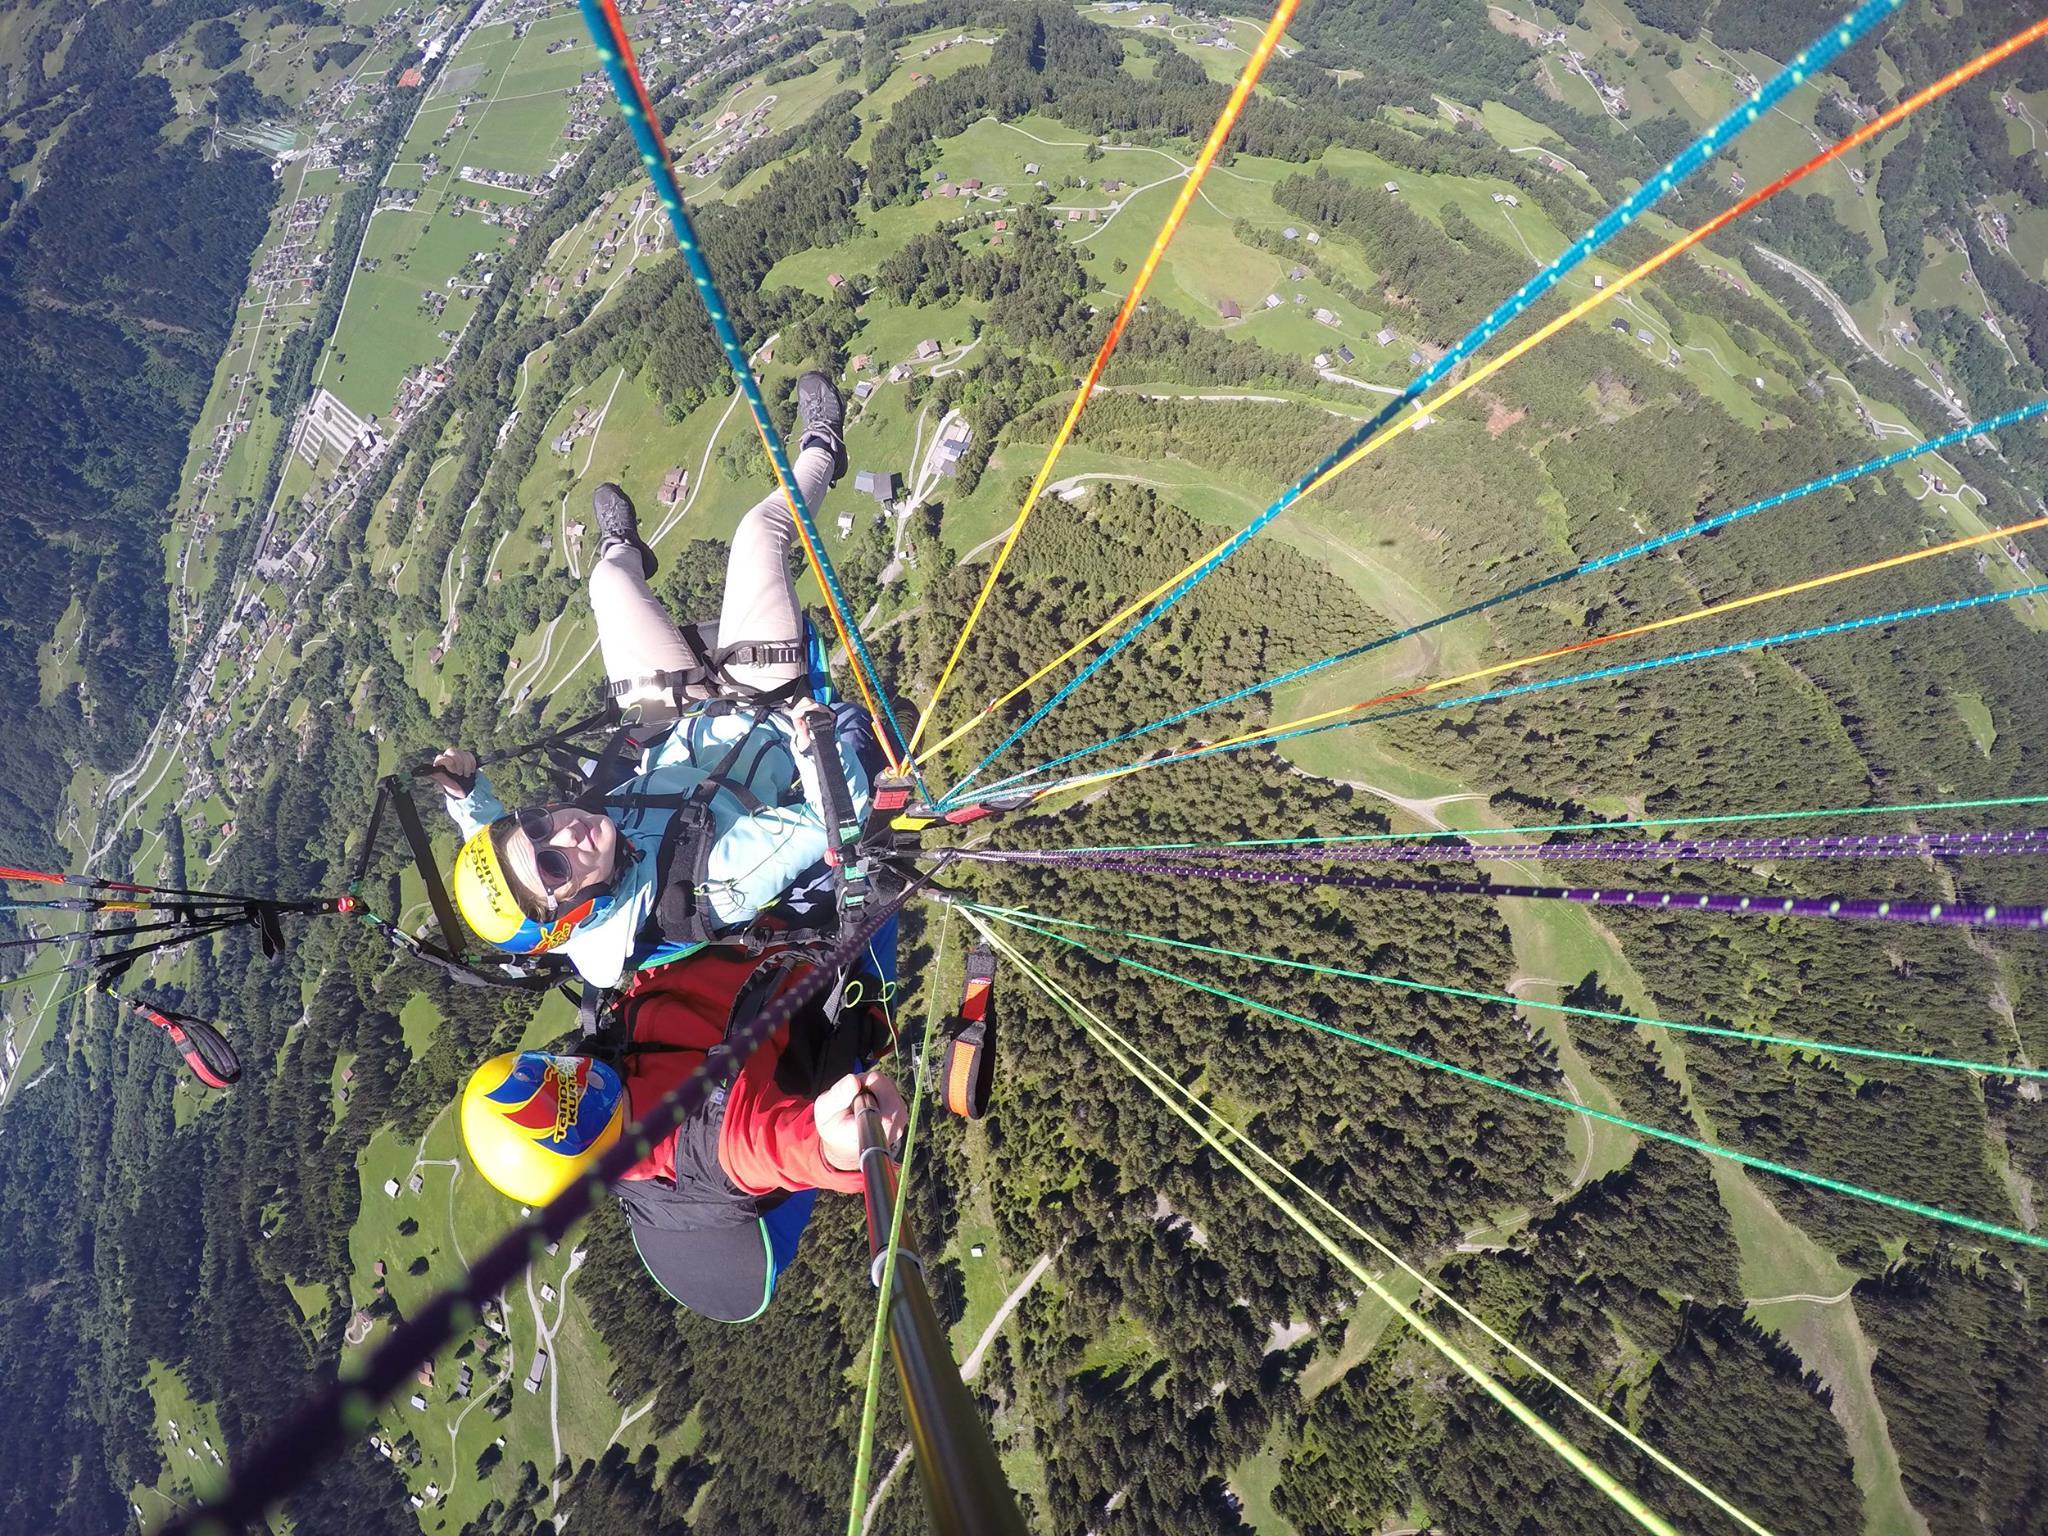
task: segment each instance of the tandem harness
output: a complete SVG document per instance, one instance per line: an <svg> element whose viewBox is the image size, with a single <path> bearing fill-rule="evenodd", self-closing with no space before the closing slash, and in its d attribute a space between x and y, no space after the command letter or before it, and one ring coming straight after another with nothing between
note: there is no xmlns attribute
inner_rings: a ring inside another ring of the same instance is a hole
<svg viewBox="0 0 2048 1536"><path fill-rule="evenodd" d="M723 1089L678 1128L669 1149L669 1176L628 1177L614 1188L638 1256L666 1295L704 1317L734 1323L750 1321L767 1309L779 1276L791 1263L811 1213L815 1189L751 1194L734 1186L718 1156L729 1098ZM621 1000L607 1029L585 1047L632 1080L651 1057L700 1058L754 1018L820 961L810 952L783 947L780 935L771 935L771 948L757 959L720 953L690 970L700 998L720 1001L699 1015L703 1028L694 1040L663 1039L647 1027L666 982L643 974ZM859 973L874 983L855 994L846 979L791 1018L775 1065L774 1084L787 1095L809 1097L888 1048L890 1035L884 998L895 973L894 948L878 937Z"/></svg>
<svg viewBox="0 0 2048 1536"><path fill-rule="evenodd" d="M832 699L825 646L808 618L802 641L719 643L718 624L708 621L679 626L694 662L683 669L608 685L601 708L533 741L478 757L477 766L538 759L560 801L588 809L619 806L673 812L656 856L659 897L640 939L647 952L638 965L660 965L708 945L737 945L756 955L769 943L815 944L830 941L839 926L827 892L837 886L842 910L854 910L866 901L867 866L850 855L860 836L835 734L822 728L812 733L830 845L824 870L785 893L777 908L780 926L766 936L755 927L717 934L701 894L711 850L711 806L721 792L732 794L749 815L765 809L758 797L731 777L755 731L744 733L699 786L676 796L607 795L635 776L637 757L675 723L628 718L618 699L654 684L670 696L680 720L749 710L758 726L770 712L808 694L822 702ZM433 912L438 935L410 935L365 910L363 915L403 949L464 984L540 991L571 980L567 965L557 958L474 955L407 784L396 773L380 779L376 804L350 891L363 885L387 808L398 823ZM729 670L734 665L782 665L805 661L808 674L772 690L751 690L732 681ZM584 1004L586 1030L594 1024L595 997ZM433 773L431 762L410 769L415 780Z"/></svg>
<svg viewBox="0 0 2048 1536"><path fill-rule="evenodd" d="M628 762L653 740L634 725L616 731L587 771L573 802L585 810L670 811L655 858L656 905L638 939L644 964L661 963L710 944L737 944L758 955L765 944L757 925L721 934L704 896L715 839L712 808L720 794L730 795L749 816L768 809L734 771L772 711L807 696L826 704L833 696L818 630L807 621L801 641L720 643L717 624L705 621L679 627L694 661L683 669L612 683L606 688L614 713L620 699L655 686L669 695L678 717L676 725L729 713L750 713L751 722L699 784L687 792L663 795L616 792L633 775ZM810 746L824 803L819 809L827 829L826 875L801 883L784 896L773 943L813 943L831 939L841 918L865 904L867 892L866 864L849 854L863 830L854 810L832 714L820 709L810 714ZM748 688L732 678L733 666L774 666L805 662L807 674L769 690ZM788 916L820 918L826 884L837 888L837 913L821 925L791 927Z"/></svg>
<svg viewBox="0 0 2048 1536"><path fill-rule="evenodd" d="M679 718L724 708L754 707L756 728L771 710L807 696L829 703L831 691L818 630L806 619L804 638L797 642L739 642L721 646L717 623L705 621L679 627L694 660L687 668L608 684L607 695L613 702L652 686L670 694ZM655 915L662 942L697 945L712 942L708 922L695 900L705 883L710 847L710 803L720 791L734 793L751 815L763 809L758 800L730 778L750 728L697 792L668 803L666 797L609 797L607 804L671 809L675 813L663 843L656 879L661 893ZM825 803L819 809L827 830L826 864L834 873L841 920L864 906L870 890L868 863L859 855L865 829L854 809L836 731L824 730L824 715L813 715L811 746ZM771 690L748 689L733 680L733 666L784 666L806 662L808 675ZM694 850L694 863L677 871L674 850L685 845ZM602 764L592 780L602 783Z"/></svg>

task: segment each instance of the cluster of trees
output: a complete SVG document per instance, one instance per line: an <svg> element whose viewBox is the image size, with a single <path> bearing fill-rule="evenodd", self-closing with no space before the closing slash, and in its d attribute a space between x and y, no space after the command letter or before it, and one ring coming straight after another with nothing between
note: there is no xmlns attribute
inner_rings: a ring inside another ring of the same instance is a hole
<svg viewBox="0 0 2048 1536"><path fill-rule="evenodd" d="M2040 1273L2018 1274L1996 1257L1941 1244L1917 1247L1884 1273L1860 1282L1854 1299L1876 1350L1872 1373L1911 1498L1935 1529L2029 1530L2048 1516L2040 1480L2025 1469L2037 1467L2048 1443L2042 1317L2026 1300Z"/></svg>
<svg viewBox="0 0 2048 1536"><path fill-rule="evenodd" d="M1817 193L1802 197L1796 194L1781 194L1758 208L1744 226L1743 240L1760 240L1795 260L1828 283L1838 297L1848 304L1858 304L1875 293L1876 279L1868 263L1873 249L1867 237L1844 226L1833 212L1833 205L1827 196Z"/></svg>
<svg viewBox="0 0 2048 1536"><path fill-rule="evenodd" d="M311 52L312 69L317 73L331 65L346 69L366 50L367 44L349 40L338 40L319 45Z"/></svg>
<svg viewBox="0 0 2048 1536"><path fill-rule="evenodd" d="M194 30L191 40L201 64L208 70L223 70L239 57L246 44L239 27L230 19L218 17L201 24Z"/></svg>
<svg viewBox="0 0 2048 1536"><path fill-rule="evenodd" d="M1122 74L1123 46L1114 32L1086 21L1066 6L1038 5L1020 9L1012 26L998 37L990 62L932 81L898 103L871 143L867 170L870 194L876 206L911 200L940 143L986 115L1005 122L1048 107L1057 111L1072 94L1088 90L1090 81L1128 88L1132 82Z"/></svg>
<svg viewBox="0 0 2048 1536"><path fill-rule="evenodd" d="M862 96L858 91L842 91L828 98L805 122L781 133L755 138L727 157L720 174L721 185L734 188L752 171L789 160L813 149L836 154L848 150L859 135L861 126L855 110Z"/></svg>
<svg viewBox="0 0 2048 1536"><path fill-rule="evenodd" d="M905 306L950 306L967 299L987 305L987 325L1004 345L984 351L971 366L912 383L913 398L926 399L941 412L959 408L976 429L955 481L961 495L972 494L1002 434L1031 441L1049 435L1065 407L1062 380L1081 370L1098 344L1098 318L1085 300L1092 282L1053 220L1028 208L1013 215L1008 245L963 247L960 228L948 227L918 235L880 264L872 280L874 292ZM1315 372L1300 360L1251 343L1234 342L1169 310L1134 315L1104 376L1108 383L1262 384L1313 387ZM851 324L857 312L845 307L824 311ZM836 356L842 343L835 341L823 355Z"/></svg>
<svg viewBox="0 0 2048 1536"><path fill-rule="evenodd" d="M249 120L279 117L285 110L284 103L277 98L261 91L246 72L237 70L223 75L214 85L214 109L221 122L231 124Z"/></svg>
<svg viewBox="0 0 2048 1536"><path fill-rule="evenodd" d="M1499 1254L1455 1260L1445 1274L1454 1291L1615 1407L1639 1397L1667 1445L1737 1444L1760 1423L1801 1473L1781 1486L1738 1467L1727 1476L1740 1503L1791 1528L1848 1531L1860 1525L1845 1443L1814 1383L1778 1345L1744 1322L1732 1235L1704 1163L1690 1154L1648 1146L1621 1172L1570 1194L1556 1118L1451 1086L1435 1075L1027 938L1067 983L1156 1058L1237 1112L1231 1116L1325 1195L1419 1261L1449 1253L1471 1229L1564 1185L1569 1196ZM1223 1474L1305 1410L1295 1375L1303 1355L1263 1345L1266 1322L1306 1317L1338 1344L1352 1289L1270 1213L1244 1205L1231 1175L1117 1076L1014 977L1005 993L1004 1109L992 1139L994 1206L1012 1252L1057 1248L1064 1294L1026 1307L1006 1421L1032 1425L1055 1528L1100 1526L1114 1506L1145 1529L1240 1530ZM1354 1530L1420 1505L1446 1529L1516 1529L1538 1508L1579 1529L1616 1530L1618 1517L1469 1388L1441 1386L1441 1370L1418 1344L1393 1336L1308 1408L1277 1497L1302 1530ZM1428 907L1358 895L1273 905L1195 881L1000 869L983 880L987 898L1085 921L1400 974L1503 976L1510 965L1503 932L1482 906ZM961 686L973 698L1125 594L1142 590L1208 540L1202 527L1129 491L1041 509L1018 549L1008 603L984 615ZM1015 841L1167 841L1215 836L1220 804L1232 836L1328 834L1384 824L1341 791L1292 777L1270 759L1197 761L1011 833ZM1375 1037L1558 1092L1548 1040L1493 1008L1449 1006L1321 976L1280 987L1263 967L1204 954L1159 952L1090 936L1090 941ZM1333 646L1264 621L1298 611L1328 622L1356 606L1343 590L1302 593L1299 556L1255 544L1205 590L1201 631L1161 636L1140 666L1119 673L1115 703L1075 702L1045 721L1036 751L1050 754L1093 739L1097 715L1143 719L1173 669L1201 656L1227 674L1236 641L1273 646L1254 666ZM1630 1112L1684 1123L1678 1091L1625 1032L1635 1066L1600 1058L1603 1081L1650 1083L1657 1105L1624 1100ZM1637 1466L1630 1477L1664 1509L1690 1509L1684 1492ZM932 596L950 618L974 589L966 572ZM1112 1364L1090 1367L1105 1336L1133 1341ZM1461 1329L1458 1342L1486 1358L1485 1342ZM1616 1003L1590 988L1577 1001L1596 1008Z"/></svg>
<svg viewBox="0 0 2048 1536"><path fill-rule="evenodd" d="M1427 324L1427 338L1448 345L1483 319L1506 293L1512 293L1528 277L1527 259L1480 231L1454 203L1443 207L1440 226L1409 210L1399 199L1376 187L1334 176L1320 166L1314 174L1289 176L1275 188L1275 203L1326 230L1356 241L1397 304Z"/></svg>

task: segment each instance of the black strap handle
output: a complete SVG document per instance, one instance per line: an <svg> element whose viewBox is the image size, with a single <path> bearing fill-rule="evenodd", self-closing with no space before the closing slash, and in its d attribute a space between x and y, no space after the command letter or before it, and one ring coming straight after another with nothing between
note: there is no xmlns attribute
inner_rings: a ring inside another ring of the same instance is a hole
<svg viewBox="0 0 2048 1536"><path fill-rule="evenodd" d="M442 949L458 964L466 962L467 952L463 927L457 915L410 792L391 775L385 781L391 788L391 805L427 890L429 901L441 931Z"/></svg>

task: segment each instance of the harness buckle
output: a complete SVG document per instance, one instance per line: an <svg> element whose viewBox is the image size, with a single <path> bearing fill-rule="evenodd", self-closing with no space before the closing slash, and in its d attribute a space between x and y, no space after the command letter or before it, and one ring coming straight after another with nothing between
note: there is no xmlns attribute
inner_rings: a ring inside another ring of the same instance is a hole
<svg viewBox="0 0 2048 1536"><path fill-rule="evenodd" d="M897 833L914 841L934 825L963 826L990 816L1007 814L1028 807L1036 798L1034 791L1026 790L1006 795L993 796L963 805L947 807L921 803L911 805L893 818L889 824Z"/></svg>

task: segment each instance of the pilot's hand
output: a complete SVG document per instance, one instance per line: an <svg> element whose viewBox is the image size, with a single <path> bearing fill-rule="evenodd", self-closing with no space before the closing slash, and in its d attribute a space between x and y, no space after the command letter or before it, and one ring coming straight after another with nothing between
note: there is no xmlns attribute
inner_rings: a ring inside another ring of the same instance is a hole
<svg viewBox="0 0 2048 1536"><path fill-rule="evenodd" d="M877 1070L845 1075L818 1096L812 1107L824 1160L839 1171L850 1172L859 1167L860 1139L858 1117L870 1096L881 1117L886 1144L894 1147L907 1125L908 1113L899 1090L890 1078Z"/></svg>
<svg viewBox="0 0 2048 1536"><path fill-rule="evenodd" d="M815 732L833 723L833 715L829 706L811 698L796 702L791 707L791 722L796 745L803 753L810 754L812 739Z"/></svg>
<svg viewBox="0 0 2048 1536"><path fill-rule="evenodd" d="M428 775L449 797L464 798L474 790L478 765L476 755L468 749L450 747L437 756Z"/></svg>

